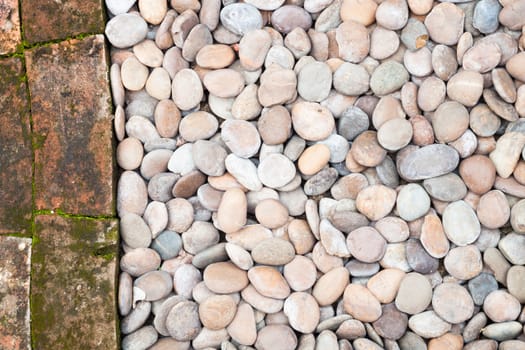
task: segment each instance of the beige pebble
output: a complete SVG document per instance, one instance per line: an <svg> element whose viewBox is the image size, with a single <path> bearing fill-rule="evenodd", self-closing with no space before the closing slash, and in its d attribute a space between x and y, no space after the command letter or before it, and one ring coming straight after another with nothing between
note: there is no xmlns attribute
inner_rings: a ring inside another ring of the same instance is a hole
<svg viewBox="0 0 525 350"><path fill-rule="evenodd" d="M349 284L344 291L343 302L344 308L351 316L360 321L365 322L374 322L380 317L382 312L380 303L370 291L366 287L356 284Z"/></svg>
<svg viewBox="0 0 525 350"><path fill-rule="evenodd" d="M482 262L481 255L478 248L473 245L466 245L468 246L452 248L444 259L444 265L446 270L454 277L463 280L467 280L473 278L481 273L483 263Z"/></svg>
<svg viewBox="0 0 525 350"><path fill-rule="evenodd" d="M377 3L372 0L343 0L340 11L340 17L342 21L354 21L362 24L365 26L372 24L375 20L375 16L377 7Z"/></svg>
<svg viewBox="0 0 525 350"><path fill-rule="evenodd" d="M442 104L445 98L446 94L446 85L442 80L437 77L432 76L425 79L421 84L418 91L417 96L417 104L422 111L429 112L436 110L440 104Z"/></svg>
<svg viewBox="0 0 525 350"><path fill-rule="evenodd" d="M240 269L230 262L218 262L208 265L205 269L203 275L203 280L207 288L216 293L225 294L237 292L245 288L248 284L247 272Z"/></svg>
<svg viewBox="0 0 525 350"><path fill-rule="evenodd" d="M312 287L316 281L316 268L312 261L308 258L301 255L296 255L294 259L285 265L283 269L283 274L291 289L295 291L305 291Z"/></svg>
<svg viewBox="0 0 525 350"><path fill-rule="evenodd" d="M257 291L264 296L279 299L285 299L290 293L290 288L285 279L277 269L267 266L254 266L248 272L248 279Z"/></svg>
<svg viewBox="0 0 525 350"><path fill-rule="evenodd" d="M214 330L224 329L233 319L237 310L237 306L233 298L228 295L215 295L206 299L201 303L199 305L199 316L201 321L206 328Z"/></svg>
<svg viewBox="0 0 525 350"><path fill-rule="evenodd" d="M319 306L312 295L304 292L293 292L285 301L283 310L288 319L289 324L292 328L302 333L309 333L313 332L319 323L320 313Z"/></svg>
<svg viewBox="0 0 525 350"><path fill-rule="evenodd" d="M354 141L350 150L352 154L354 160L361 165L369 167L377 166L383 161L386 156L386 150L382 148L377 139L377 132L373 131L365 131L358 136Z"/></svg>
<svg viewBox="0 0 525 350"><path fill-rule="evenodd" d="M336 33L336 40L339 52L339 57L346 61L353 63L359 63L368 55L370 47L370 40L368 32L365 26L358 22L351 20L342 22L337 28Z"/></svg>
<svg viewBox="0 0 525 350"><path fill-rule="evenodd" d="M318 302L320 306L325 306L330 305L337 301L342 296L344 291L350 280L349 277L349 273L347 269L343 267L336 267L323 275L318 279L312 291L312 294Z"/></svg>
<svg viewBox="0 0 525 350"><path fill-rule="evenodd" d="M245 303L243 303L238 306L237 311L232 321L227 328L228 333L232 338L234 340L240 344L248 346L252 345L256 342L257 332L254 311L250 305Z"/></svg>
<svg viewBox="0 0 525 350"><path fill-rule="evenodd" d="M301 155L298 160L298 168L303 174L308 175L313 175L323 168L328 162L330 158L330 149L324 144L319 143L309 147L305 149Z"/></svg>
<svg viewBox="0 0 525 350"><path fill-rule="evenodd" d="M356 208L371 220L376 221L388 215L394 207L396 198L396 193L394 190L383 185L372 185L362 190L358 195L356 199Z"/></svg>
<svg viewBox="0 0 525 350"><path fill-rule="evenodd" d="M517 318L520 312L521 307L519 301L513 296L509 293L503 290L497 290L490 293L485 299L483 305L483 310L492 321L497 322L513 321Z"/></svg>
<svg viewBox="0 0 525 350"><path fill-rule="evenodd" d="M383 304L387 304L393 302L398 292L401 282L404 277L406 273L398 269L392 269L388 268L378 272L369 279L367 283L367 287L374 296Z"/></svg>
<svg viewBox="0 0 525 350"><path fill-rule="evenodd" d="M243 191L237 188L233 188L225 191L222 197L217 213L219 225L221 230L227 233L232 233L241 229L246 223L247 204L246 197Z"/></svg>
<svg viewBox="0 0 525 350"><path fill-rule="evenodd" d="M424 276L416 272L412 272L405 275L401 281L397 295L395 300L395 304L398 310L412 315L417 314L425 310L430 303L432 298L432 288L428 279Z"/></svg>
<svg viewBox="0 0 525 350"><path fill-rule="evenodd" d="M293 127L299 136L308 141L319 141L329 137L335 126L335 122L332 113L326 108L317 103L311 102L298 102L293 106L291 114L292 114L292 119Z"/></svg>
<svg viewBox="0 0 525 350"><path fill-rule="evenodd" d="M427 16L424 23L428 30L431 39L437 43L447 45L455 45L458 41L463 31L465 15L463 11L459 7L452 3L441 3L433 7L433 8Z"/></svg>
<svg viewBox="0 0 525 350"><path fill-rule="evenodd" d="M203 80L203 84L208 91L212 94L218 97L223 98L228 98L235 97L240 94L244 87L244 79L242 75L238 72L232 69L218 69L209 72L205 75Z"/></svg>
<svg viewBox="0 0 525 350"><path fill-rule="evenodd" d="M212 45L207 45L200 49L196 57L196 63L200 66L204 68L213 69L219 69L224 68L228 66L233 62L235 58L235 54L231 47L227 45L221 44L210 44Z"/></svg>
<svg viewBox="0 0 525 350"><path fill-rule="evenodd" d="M465 132L469 125L469 114L467 109L459 103L454 101L449 101L440 105L434 113L432 117L432 124L437 140L441 142L449 142L457 139Z"/></svg>

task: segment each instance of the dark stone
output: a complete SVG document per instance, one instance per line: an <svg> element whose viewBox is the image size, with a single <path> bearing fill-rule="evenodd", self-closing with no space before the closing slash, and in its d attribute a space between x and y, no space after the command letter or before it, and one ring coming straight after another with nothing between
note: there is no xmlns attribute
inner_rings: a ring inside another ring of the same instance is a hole
<svg viewBox="0 0 525 350"><path fill-rule="evenodd" d="M31 239L27 238L13 237L4 237L0 236L0 349L5 350L13 350L30 349L29 298L30 264Z"/></svg>
<svg viewBox="0 0 525 350"><path fill-rule="evenodd" d="M107 73L106 51L102 34L79 40L72 40L26 51L26 60L28 73L35 142L35 209L59 209L68 213L93 216L114 214L114 189L113 140L110 95Z"/></svg>
<svg viewBox="0 0 525 350"><path fill-rule="evenodd" d="M389 339L396 340L402 337L405 333L407 328L408 322L408 316L404 313L400 312L392 302L391 304L387 304L382 307L382 313L381 317L372 324L375 330L379 336Z"/></svg>
<svg viewBox="0 0 525 350"><path fill-rule="evenodd" d="M101 0L70 0L66 1L46 0L21 0L22 17L25 39L31 44L38 42L42 42L59 39L65 39L79 34L98 33L103 33L105 24L104 12Z"/></svg>
<svg viewBox="0 0 525 350"><path fill-rule="evenodd" d="M29 106L27 97L26 84L22 62L19 58L0 59L0 122L1 126L0 131L0 199L0 233L29 233L31 222L32 201L31 196L32 189L31 178L32 169L31 132L29 117Z"/></svg>
<svg viewBox="0 0 525 350"><path fill-rule="evenodd" d="M407 261L409 265L413 270L422 274L429 274L434 272L438 269L439 265L439 260L429 255L422 245L419 240L415 239L411 239L407 241L406 249L406 253Z"/></svg>
<svg viewBox="0 0 525 350"><path fill-rule="evenodd" d="M468 282L468 289L476 305L482 305L487 295L494 291L498 289L498 283L493 275L486 273L482 273L477 276Z"/></svg>
<svg viewBox="0 0 525 350"><path fill-rule="evenodd" d="M35 235L33 249L31 283L33 349L118 349L116 290L118 244L118 224L117 220L103 219L71 218L52 215L42 215L36 217Z"/></svg>

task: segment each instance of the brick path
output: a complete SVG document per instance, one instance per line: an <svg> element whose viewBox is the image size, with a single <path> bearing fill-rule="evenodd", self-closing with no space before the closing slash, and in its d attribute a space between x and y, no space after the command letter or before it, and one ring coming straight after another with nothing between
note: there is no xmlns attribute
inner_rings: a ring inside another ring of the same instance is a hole
<svg viewBox="0 0 525 350"><path fill-rule="evenodd" d="M99 0L0 0L0 136L0 261L0 350L45 349L118 349L118 336L115 293L118 262L118 223L115 217L115 180L113 154L112 107L108 79L107 49L102 35L105 23L103 2Z"/></svg>

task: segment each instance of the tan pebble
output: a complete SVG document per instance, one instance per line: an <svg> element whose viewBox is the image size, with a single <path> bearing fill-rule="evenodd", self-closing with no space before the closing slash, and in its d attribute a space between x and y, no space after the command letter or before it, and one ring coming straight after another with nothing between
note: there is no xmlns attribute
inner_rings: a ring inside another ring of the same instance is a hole
<svg viewBox="0 0 525 350"><path fill-rule="evenodd" d="M428 344L428 350L459 350L463 349L463 339L461 335L451 333L447 333L439 337L431 339Z"/></svg>
<svg viewBox="0 0 525 350"><path fill-rule="evenodd" d="M210 72L204 75L203 83L207 90L212 94L219 97L224 98L230 98L239 95L244 88L244 79L242 75L238 72L232 69L217 69Z"/></svg>
<svg viewBox="0 0 525 350"><path fill-rule="evenodd" d="M466 51L470 49L473 45L473 37L471 33L470 32L466 32L461 35L461 36L458 42L456 52L457 50L457 60L460 65L462 65L463 59L464 56Z"/></svg>
<svg viewBox="0 0 525 350"><path fill-rule="evenodd" d="M424 117L419 115L410 118L409 120L412 125L413 133L412 141L415 145L422 146L429 145L434 143L434 134L431 123Z"/></svg>
<svg viewBox="0 0 525 350"><path fill-rule="evenodd" d="M493 113L487 105L483 104L479 104L470 110L470 127L473 132L477 135L483 137L487 137L491 136L495 134L499 128L501 124L501 120L498 116Z"/></svg>
<svg viewBox="0 0 525 350"><path fill-rule="evenodd" d="M237 310L237 306L233 298L228 295L214 295L204 300L199 306L199 316L201 321L205 327L214 330L218 330L226 327L233 319Z"/></svg>
<svg viewBox="0 0 525 350"><path fill-rule="evenodd" d="M475 106L483 92L483 78L481 74L477 72L464 70L457 73L451 77L447 84L447 94L451 99L463 104L464 105L470 107Z"/></svg>
<svg viewBox="0 0 525 350"><path fill-rule="evenodd" d="M326 145L318 143L305 149L301 155L298 160L298 167L301 172L306 175L313 175L323 168L328 163L330 156L330 149Z"/></svg>
<svg viewBox="0 0 525 350"><path fill-rule="evenodd" d="M235 54L233 50L230 46L222 44L213 44L211 45L207 45L200 49L196 57L196 63L200 66L204 68L213 69L219 69L224 68L228 66L233 62L235 58Z"/></svg>
<svg viewBox="0 0 525 350"><path fill-rule="evenodd" d="M418 91L417 96L417 104L422 111L429 112L434 111L439 105L443 103L446 95L446 85L442 80L434 76L432 76L425 79L421 84Z"/></svg>
<svg viewBox="0 0 525 350"><path fill-rule="evenodd" d="M271 45L271 35L266 31L261 29L257 29L249 32L244 35L239 44L239 58L242 66L249 71L254 71L262 67L267 53Z"/></svg>
<svg viewBox="0 0 525 350"><path fill-rule="evenodd" d="M231 151L233 153L239 157L244 158L249 158L256 154L260 148L261 142L259 134L255 126L248 121L240 120L226 120L221 125L221 135L222 139L226 145Z"/></svg>
<svg viewBox="0 0 525 350"><path fill-rule="evenodd" d="M466 51L463 57L463 68L467 70L476 71L482 73L488 72L494 68L500 63L501 57L501 52L499 46L495 44L491 43L482 43L484 42L476 44L471 48Z"/></svg>
<svg viewBox="0 0 525 350"><path fill-rule="evenodd" d="M504 101L508 103L512 103L516 102L517 93L516 88L512 79L505 69L502 68L492 69L491 73L492 81L495 89L498 94Z"/></svg>
<svg viewBox="0 0 525 350"><path fill-rule="evenodd" d="M396 192L392 189L383 185L372 185L362 190L358 195L356 199L356 208L371 220L376 221L388 215L394 207L396 198Z"/></svg>
<svg viewBox="0 0 525 350"><path fill-rule="evenodd" d="M438 258L442 258L447 254L449 250L450 244L446 236L441 222L438 216L433 214L429 214L424 217L424 221L421 229L421 233L420 240L425 250L433 257Z"/></svg>
<svg viewBox="0 0 525 350"><path fill-rule="evenodd" d="M241 229L246 223L247 204L245 195L243 191L237 188L233 188L225 191L222 198L217 212L220 229L227 233L232 233Z"/></svg>
<svg viewBox="0 0 525 350"><path fill-rule="evenodd" d="M272 237L272 231L259 224L255 224L253 225L248 225L236 232L231 233L226 235L226 240L229 242L234 243L240 246L246 250L251 251L256 245L262 241Z"/></svg>
<svg viewBox="0 0 525 350"><path fill-rule="evenodd" d="M368 186L368 181L364 175L357 173L352 173L341 178L332 186L331 191L332 197L337 200L345 199L347 198L352 199L356 199L359 192L363 189Z"/></svg>
<svg viewBox="0 0 525 350"><path fill-rule="evenodd" d="M124 139L118 144L116 152L116 156L118 165L125 170L133 170L138 168L141 164L143 157L144 152L142 143L137 138L129 137Z"/></svg>
<svg viewBox="0 0 525 350"><path fill-rule="evenodd" d="M280 144L286 141L290 137L292 124L290 114L287 109L282 106L275 106L266 110L260 117L257 124L257 128L264 143L270 145Z"/></svg>
<svg viewBox="0 0 525 350"><path fill-rule="evenodd" d="M278 348L284 350L292 350L296 349L297 343L297 337L294 332L291 328L285 325L268 325L259 330L259 331L255 345L255 349L266 350L270 350Z"/></svg>
<svg viewBox="0 0 525 350"><path fill-rule="evenodd" d="M156 128L158 132L161 137L170 138L176 136L178 131L179 125L181 119L181 115L179 110L175 104L171 99L167 99L159 102L156 107L154 113L154 119Z"/></svg>
<svg viewBox="0 0 525 350"><path fill-rule="evenodd" d="M294 292L285 301L283 310L288 319L290 326L297 331L307 334L313 332L319 323L320 315L319 306L313 296L304 292Z"/></svg>
<svg viewBox="0 0 525 350"><path fill-rule="evenodd" d="M349 282L349 273L347 269L343 267L338 267L329 271L320 277L316 283L312 291L312 294L320 305L323 306L331 305L340 298Z"/></svg>
<svg viewBox="0 0 525 350"><path fill-rule="evenodd" d="M259 103L257 96L258 86L254 84L251 84L246 86L242 92L236 97L232 105L231 110L232 115L235 119L246 120L251 120L259 116L263 107Z"/></svg>
<svg viewBox="0 0 525 350"><path fill-rule="evenodd" d="M353 63L359 63L368 55L370 47L370 40L368 32L366 28L363 24L350 20L342 23L337 27L336 34L336 39L340 57L344 60Z"/></svg>
<svg viewBox="0 0 525 350"><path fill-rule="evenodd" d="M351 316L360 321L365 322L374 322L380 317L382 312L380 303L370 291L366 287L356 284L350 284L345 289L343 298L344 308Z"/></svg>
<svg viewBox="0 0 525 350"><path fill-rule="evenodd" d="M519 301L513 296L509 293L503 290L497 290L490 293L485 299L483 305L483 310L492 321L497 322L501 322L512 321L516 319L519 315L521 308Z"/></svg>
<svg viewBox="0 0 525 350"><path fill-rule="evenodd" d="M513 176L516 181L522 185L525 185L525 161L521 160L520 160L515 168L513 172Z"/></svg>
<svg viewBox="0 0 525 350"><path fill-rule="evenodd" d="M283 270L283 274L291 289L295 291L305 291L312 287L316 281L317 274L315 265L310 259L301 255L296 255L294 259L284 266Z"/></svg>
<svg viewBox="0 0 525 350"><path fill-rule="evenodd" d="M265 199L257 204L255 210L255 214L257 219L262 225L271 229L279 227L285 224L288 218L288 211L286 207L277 200L273 199Z"/></svg>
<svg viewBox="0 0 525 350"><path fill-rule="evenodd" d="M228 189L233 188L237 188L242 189L246 191L243 186L239 184L239 183L231 174L227 173L223 174L225 175L219 176L209 176L208 179L208 183L214 188L218 190L225 191Z"/></svg>
<svg viewBox="0 0 525 350"><path fill-rule="evenodd" d="M146 83L148 76L148 68L143 64L134 56L130 56L122 63L121 67L121 71L122 83L125 88L132 91L137 91L142 89Z"/></svg>
<svg viewBox="0 0 525 350"><path fill-rule="evenodd" d="M247 272L240 269L230 262L219 262L217 263L212 263L205 268L203 275L203 280L207 288L216 293L226 294L240 291L248 285Z"/></svg>
<svg viewBox="0 0 525 350"><path fill-rule="evenodd" d="M378 24L388 29L393 30L398 30L403 28L407 22L409 13L408 6L405 0L387 0L382 2L381 2L376 11L376 20Z"/></svg>
<svg viewBox="0 0 525 350"><path fill-rule="evenodd" d="M335 127L335 122L332 113L326 108L317 103L311 102L297 102L292 109L292 119L293 127L299 136L308 141L319 141L329 136Z"/></svg>
<svg viewBox="0 0 525 350"><path fill-rule="evenodd" d="M270 107L276 105L285 103L295 98L296 94L297 78L293 70L283 68L277 64L273 64L264 71L260 78L260 86L258 90L258 98L261 105L265 107Z"/></svg>
<svg viewBox="0 0 525 350"><path fill-rule="evenodd" d="M428 279L424 276L416 272L412 272L405 275L401 281L397 295L395 300L395 304L398 310L412 315L417 314L425 310L430 303L432 298L432 288Z"/></svg>
<svg viewBox="0 0 525 350"><path fill-rule="evenodd" d="M459 173L468 188L475 193L479 194L483 194L489 191L492 187L494 183L496 175L496 170L493 163L488 157L480 155L475 155L465 159L460 164L459 169Z"/></svg>
<svg viewBox="0 0 525 350"><path fill-rule="evenodd" d="M179 130L180 134L185 140L190 142L194 142L198 140L202 140L207 139L214 135L218 129L219 125L217 119L213 114L203 111L198 111L189 114L183 118L180 123Z"/></svg>
<svg viewBox="0 0 525 350"><path fill-rule="evenodd" d="M408 5L410 9L414 14L419 15L424 15L426 14L432 9L433 1L429 0L408 0Z"/></svg>
<svg viewBox="0 0 525 350"><path fill-rule="evenodd" d="M289 239L294 246L295 250L297 254L304 254L311 251L312 248L315 243L315 238L308 224L305 220L295 219L290 221L288 225L288 235Z"/></svg>
<svg viewBox="0 0 525 350"><path fill-rule="evenodd" d="M199 104L203 96L203 88L199 77L195 71L186 68L180 70L174 77L172 83L172 98L179 109L184 110L188 110L193 108Z"/></svg>
<svg viewBox="0 0 525 350"><path fill-rule="evenodd" d="M433 69L432 64L432 55L430 50L426 47L423 47L414 51L407 50L404 54L403 61L404 65L410 74L417 77L423 77L428 75L432 73Z"/></svg>
<svg viewBox="0 0 525 350"><path fill-rule="evenodd" d="M237 245L232 243L226 243L225 248L227 254L230 259L235 265L244 270L249 270L253 265L253 261L249 252Z"/></svg>
<svg viewBox="0 0 525 350"><path fill-rule="evenodd" d="M397 269L388 268L383 270L382 270L370 278L367 283L367 287L374 296L383 304L387 304L393 302L397 294L400 284L406 273L404 271Z"/></svg>
<svg viewBox="0 0 525 350"><path fill-rule="evenodd" d="M444 265L447 272L454 277L463 280L468 280L475 277L481 273L483 265L479 249L473 245L469 245L462 247L457 247L450 250L444 260Z"/></svg>
<svg viewBox="0 0 525 350"><path fill-rule="evenodd" d="M366 167L358 163L354 158L350 149L345 159L345 165L347 169L354 173L359 173L365 170L367 168Z"/></svg>
<svg viewBox="0 0 525 350"><path fill-rule="evenodd" d="M361 261L367 263L371 263L376 262L382 259L385 253L387 245L386 241L379 233L376 229L368 226L364 226L350 232L347 237L346 242L349 250L352 256Z"/></svg>
<svg viewBox="0 0 525 350"><path fill-rule="evenodd" d="M467 289L467 288L455 283L443 283L435 287L432 299L432 305L435 312L444 320L453 324L461 323L471 318L474 312L474 303L472 298Z"/></svg>
<svg viewBox="0 0 525 350"><path fill-rule="evenodd" d="M388 216L375 222L374 227L389 243L395 243L405 241L409 236L409 227L405 221L398 217L394 216Z"/></svg>
<svg viewBox="0 0 525 350"><path fill-rule="evenodd" d="M145 65L153 68L161 66L163 61L163 55L162 51L158 48L153 40L145 40L133 46L133 52L138 60Z"/></svg>
<svg viewBox="0 0 525 350"><path fill-rule="evenodd" d="M441 3L435 6L427 16L424 23L428 30L431 39L437 43L447 45L455 45L458 41L463 31L465 15L463 11L459 7L452 3Z"/></svg>
<svg viewBox="0 0 525 350"><path fill-rule="evenodd" d="M342 258L334 256L328 254L320 242L318 242L314 247L312 251L312 260L316 266L320 271L325 273L335 268L343 266L343 262Z"/></svg>
<svg viewBox="0 0 525 350"><path fill-rule="evenodd" d="M420 111L418 105L419 104L418 99L418 87L415 83L411 82L406 82L403 86L401 90L401 101L403 109L409 117L414 117L420 114Z"/></svg>
<svg viewBox="0 0 525 350"><path fill-rule="evenodd" d="M378 143L385 149L389 151L396 151L406 146L411 141L413 133L412 124L408 120L404 119L397 118L388 121L383 124L378 130L377 135Z"/></svg>
<svg viewBox="0 0 525 350"><path fill-rule="evenodd" d="M370 42L370 56L375 59L379 60L384 59L389 57L395 53L399 47L399 38L396 32L391 30L388 30L379 26L377 26L372 32Z"/></svg>
<svg viewBox="0 0 525 350"><path fill-rule="evenodd" d="M511 175L519 160L524 146L525 146L525 134L520 132L507 132L499 138L496 144L496 149L490 153L490 159L493 163L499 176L507 178Z"/></svg>
<svg viewBox="0 0 525 350"><path fill-rule="evenodd" d="M458 64L456 58L456 53L453 49L448 46L444 45L437 45L432 52L432 63L433 69L435 73L438 77L444 81L448 81L450 77L455 74L458 68Z"/></svg>
<svg viewBox="0 0 525 350"><path fill-rule="evenodd" d="M403 119L405 118L405 113L402 106L401 102L396 98L390 95L386 95L388 96L381 97L377 103L373 111L372 118L372 122L374 126L377 130L386 122L392 119L400 118Z"/></svg>
<svg viewBox="0 0 525 350"><path fill-rule="evenodd" d="M525 24L524 18L525 14L525 4L520 1L510 1L506 4L505 4L498 17L500 22L505 26L512 30L518 30L522 28Z"/></svg>
<svg viewBox="0 0 525 350"><path fill-rule="evenodd" d="M270 314L272 313L276 313L282 310L284 302L283 300L266 297L260 294L252 285L248 285L241 293L242 298L251 305L258 311Z"/></svg>
<svg viewBox="0 0 525 350"><path fill-rule="evenodd" d="M525 117L525 85L522 85L518 88L517 93L515 105L516 110L520 117Z"/></svg>
<svg viewBox="0 0 525 350"><path fill-rule="evenodd" d="M363 166L372 167L376 166L382 162L386 155L386 150L382 148L377 139L377 132L373 131L365 131L358 136L354 141L350 150L355 161Z"/></svg>
<svg viewBox="0 0 525 350"><path fill-rule="evenodd" d="M492 190L480 197L476 212L481 224L490 229L495 229L503 226L510 218L510 206L503 192L496 190Z"/></svg>
<svg viewBox="0 0 525 350"><path fill-rule="evenodd" d="M245 303L243 303L238 306L237 311L232 321L227 328L228 333L232 338L234 340L240 344L243 345L249 346L255 343L257 335L256 323L254 311L250 305Z"/></svg>
<svg viewBox="0 0 525 350"><path fill-rule="evenodd" d="M452 101L446 102L440 105L432 116L432 124L437 140L441 142L447 142L454 141L462 135L469 126L469 114L467 109L457 102Z"/></svg>
<svg viewBox="0 0 525 350"><path fill-rule="evenodd" d="M340 11L340 16L342 21L354 21L362 24L366 26L372 24L375 20L375 15L378 4L372 0L343 0Z"/></svg>
<svg viewBox="0 0 525 350"><path fill-rule="evenodd" d="M267 266L255 266L248 271L248 278L257 291L264 296L279 299L285 299L290 293L290 288L285 279L277 269Z"/></svg>
<svg viewBox="0 0 525 350"><path fill-rule="evenodd" d="M478 137L478 145L476 150L475 153L481 155L487 155L491 152L496 148L496 142L495 137L491 136L489 137Z"/></svg>
<svg viewBox="0 0 525 350"><path fill-rule="evenodd" d="M276 266L283 265L288 263L294 258L295 254L294 248L291 243L284 239L277 237L264 240L258 243L253 249L251 253L253 259L257 264Z"/></svg>
<svg viewBox="0 0 525 350"><path fill-rule="evenodd" d="M289 49L297 60L300 58L307 55L311 49L311 43L308 35L303 28L297 27L287 34L284 40L285 47Z"/></svg>

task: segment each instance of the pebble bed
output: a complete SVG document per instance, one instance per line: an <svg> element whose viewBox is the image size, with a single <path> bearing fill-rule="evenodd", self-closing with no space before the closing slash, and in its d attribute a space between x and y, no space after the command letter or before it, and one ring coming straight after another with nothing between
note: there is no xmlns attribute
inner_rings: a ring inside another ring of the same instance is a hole
<svg viewBox="0 0 525 350"><path fill-rule="evenodd" d="M259 349L263 350L322 349L428 349L525 350L525 51L525 0L442 1L420 0L175 0L106 0L109 16L105 34L112 46L110 75L115 112L118 166L122 169L118 183L117 205L122 238L118 301L123 349Z"/></svg>

